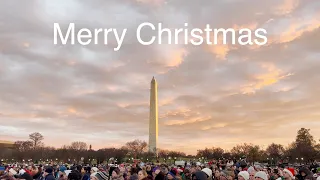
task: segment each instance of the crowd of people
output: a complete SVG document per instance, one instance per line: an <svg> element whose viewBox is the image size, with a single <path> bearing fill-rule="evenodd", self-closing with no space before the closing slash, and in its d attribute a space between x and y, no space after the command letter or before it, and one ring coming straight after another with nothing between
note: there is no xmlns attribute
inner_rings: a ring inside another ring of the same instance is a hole
<svg viewBox="0 0 320 180"><path fill-rule="evenodd" d="M214 163L200 164L171 165L154 163L127 163L116 165L80 165L55 164L53 163L44 165L28 164L15 164L2 166L0 170L0 180L236 180L316 180L320 180L320 168L318 163L316 162L306 166L297 167L293 167L282 165L275 167L262 166L261 164L255 165L249 165L244 161L236 162L230 161L225 164Z"/></svg>

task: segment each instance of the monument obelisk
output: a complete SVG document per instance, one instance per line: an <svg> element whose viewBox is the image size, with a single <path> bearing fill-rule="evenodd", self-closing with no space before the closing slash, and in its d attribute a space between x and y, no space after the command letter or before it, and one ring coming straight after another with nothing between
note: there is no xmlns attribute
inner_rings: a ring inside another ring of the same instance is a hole
<svg viewBox="0 0 320 180"><path fill-rule="evenodd" d="M152 152L156 154L157 156L157 151L158 133L158 106L157 87L157 83L154 77L153 77L151 82L150 97L150 105L149 124L149 152Z"/></svg>

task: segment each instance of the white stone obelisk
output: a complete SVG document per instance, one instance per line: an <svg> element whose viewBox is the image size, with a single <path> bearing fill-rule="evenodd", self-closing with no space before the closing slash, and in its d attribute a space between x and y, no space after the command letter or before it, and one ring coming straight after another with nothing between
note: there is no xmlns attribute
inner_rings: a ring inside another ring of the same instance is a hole
<svg viewBox="0 0 320 180"><path fill-rule="evenodd" d="M157 156L157 152L158 134L158 106L157 87L157 83L154 77L153 77L151 82L150 99L150 106L149 125L149 152L152 152L156 154Z"/></svg>

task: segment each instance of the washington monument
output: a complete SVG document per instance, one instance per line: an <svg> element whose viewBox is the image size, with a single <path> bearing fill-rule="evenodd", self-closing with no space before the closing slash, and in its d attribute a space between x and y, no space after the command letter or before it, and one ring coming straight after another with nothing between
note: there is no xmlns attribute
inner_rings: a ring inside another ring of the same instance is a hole
<svg viewBox="0 0 320 180"><path fill-rule="evenodd" d="M158 106L157 87L157 83L154 77L153 77L151 82L150 99L150 106L149 125L149 152L152 152L157 154L157 150L158 134Z"/></svg>

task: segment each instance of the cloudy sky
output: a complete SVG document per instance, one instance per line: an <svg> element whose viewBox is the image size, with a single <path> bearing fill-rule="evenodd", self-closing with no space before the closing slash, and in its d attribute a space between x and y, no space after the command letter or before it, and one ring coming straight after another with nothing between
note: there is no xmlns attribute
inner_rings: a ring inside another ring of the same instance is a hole
<svg viewBox="0 0 320 180"><path fill-rule="evenodd" d="M180 150L193 154L200 148L218 146L227 149L245 142L258 144L264 147L273 142L286 145L294 140L297 130L302 127L309 128L316 138L320 139L320 40L320 1L316 0L172 0L92 0L88 1L62 0L31 0L27 1L9 0L0 0L0 139L13 141L27 139L29 134L37 131L43 134L47 145L58 147L76 141L85 141L95 149L114 146L119 147L128 141L136 139L148 140L149 92L152 75L157 79L159 88L159 145L161 149ZM170 28L180 28L187 22L191 28L204 28L207 23L213 28L249 28L253 30L264 27L267 31L268 44L264 46L212 45L193 46L189 45L161 45L141 46L135 38L135 29L143 22L161 23ZM113 51L115 41L111 39L108 45L103 44L86 46L74 45L53 45L53 25L55 21L65 28L70 23L75 23L77 28L128 28L126 39L119 52Z"/></svg>

